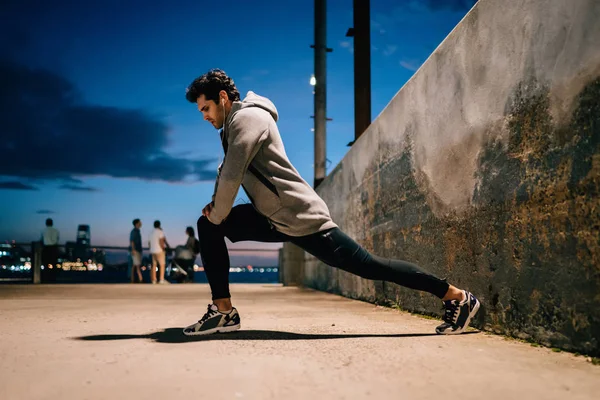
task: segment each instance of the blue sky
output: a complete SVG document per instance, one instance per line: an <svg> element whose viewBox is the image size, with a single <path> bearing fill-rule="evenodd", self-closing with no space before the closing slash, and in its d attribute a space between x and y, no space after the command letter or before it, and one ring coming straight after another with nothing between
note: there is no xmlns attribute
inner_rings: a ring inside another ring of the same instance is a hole
<svg viewBox="0 0 600 400"><path fill-rule="evenodd" d="M171 246L185 242L185 227L195 222L212 194L215 173L222 152L216 131L185 98L185 87L195 78L212 68L222 68L234 79L242 96L250 90L273 100L280 114L279 128L290 160L309 183L313 181L312 88L308 82L313 69L313 1L231 1L226 3L189 1L168 2L116 1L112 0L80 2L62 0L49 2L25 0L10 2L0 13L1 21L11 21L0 28L0 71L5 82L0 86L0 197L0 240L30 241L38 238L47 216L53 218L63 240L74 240L77 224L90 224L93 245L127 245L132 218L143 220L142 234L147 237L154 220L160 218ZM372 81L372 114L375 118L466 13L474 0L415 0L399 1L371 0ZM328 54L328 110L327 143L328 173L343 158L354 135L352 39L344 37L352 22L352 0L329 0L328 9L327 45L335 50ZM248 201L241 194L237 202Z"/></svg>

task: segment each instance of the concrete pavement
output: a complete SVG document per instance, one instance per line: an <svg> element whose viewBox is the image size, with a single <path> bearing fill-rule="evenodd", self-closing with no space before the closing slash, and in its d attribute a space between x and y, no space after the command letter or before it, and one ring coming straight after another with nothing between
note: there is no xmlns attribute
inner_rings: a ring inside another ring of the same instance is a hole
<svg viewBox="0 0 600 400"><path fill-rule="evenodd" d="M481 333L449 337L432 334L437 321L324 293L276 285L232 285L234 301L242 316L242 331L205 337L187 338L180 330L201 317L210 298L207 285L1 285L0 293L0 399L173 399L177 398L240 399L343 399L392 398L422 399L459 397L463 399L595 399L600 391L600 368L582 358Z"/></svg>

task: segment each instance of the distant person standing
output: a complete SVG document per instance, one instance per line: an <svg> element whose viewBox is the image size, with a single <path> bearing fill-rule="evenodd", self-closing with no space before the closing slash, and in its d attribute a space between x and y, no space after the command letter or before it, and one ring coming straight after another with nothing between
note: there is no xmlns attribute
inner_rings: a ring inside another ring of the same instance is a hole
<svg viewBox="0 0 600 400"><path fill-rule="evenodd" d="M57 268L56 266L58 258L59 231L53 227L53 220L49 217L46 221L46 228L42 231L41 240L43 245L42 256L42 264L44 267L44 277L46 281L56 281Z"/></svg>
<svg viewBox="0 0 600 400"><path fill-rule="evenodd" d="M169 283L165 278L166 251L168 244L159 220L154 221L154 229L151 234L149 241L152 258L152 267L150 273L151 281L152 285L157 283L156 272L157 263L159 270L159 284L164 284Z"/></svg>
<svg viewBox="0 0 600 400"><path fill-rule="evenodd" d="M131 283L135 283L135 277L137 274L138 282L142 283L143 279L141 271L142 259L142 244L141 233L140 229L142 226L142 222L138 219L133 219L133 228L130 234L130 251L132 260Z"/></svg>

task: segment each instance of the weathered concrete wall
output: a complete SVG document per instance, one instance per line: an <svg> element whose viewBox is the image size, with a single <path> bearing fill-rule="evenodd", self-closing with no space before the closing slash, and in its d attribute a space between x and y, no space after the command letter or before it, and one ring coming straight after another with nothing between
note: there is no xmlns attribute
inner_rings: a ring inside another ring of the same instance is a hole
<svg viewBox="0 0 600 400"><path fill-rule="evenodd" d="M284 249L280 249L279 256L279 282L286 286L300 286L303 284L304 276L304 269L303 271L305 254L299 247L294 246L290 246Z"/></svg>
<svg viewBox="0 0 600 400"><path fill-rule="evenodd" d="M600 353L600 0L535 0L503 1L481 0L406 84L318 189L341 228L376 255L411 260L460 287L468 288L482 300L484 307L476 326L590 354ZM431 295L404 289L394 284L368 281L328 267L309 256L304 266L304 284L356 298L399 304L402 308L440 315L440 302Z"/></svg>

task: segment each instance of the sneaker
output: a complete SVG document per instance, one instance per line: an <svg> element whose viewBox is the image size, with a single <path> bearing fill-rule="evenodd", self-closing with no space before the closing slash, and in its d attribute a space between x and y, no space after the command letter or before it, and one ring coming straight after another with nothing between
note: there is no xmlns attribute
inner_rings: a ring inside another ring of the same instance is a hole
<svg viewBox="0 0 600 400"><path fill-rule="evenodd" d="M161 280L157 283L162 284L169 284L172 283L166 280Z"/></svg>
<svg viewBox="0 0 600 400"><path fill-rule="evenodd" d="M480 307L480 303L477 298L468 291L464 291L465 295L465 299L463 301L459 302L455 300L444 301L445 312L443 318L444 323L440 325L436 328L436 333L441 334L459 334L465 331L471 320L476 314Z"/></svg>
<svg viewBox="0 0 600 400"><path fill-rule="evenodd" d="M240 317L236 308L234 308L228 313L223 313L218 310L217 306L209 303L207 312L204 315L198 322L185 328L183 331L184 334L189 336L210 334L220 332L229 332L237 330L241 328Z"/></svg>

